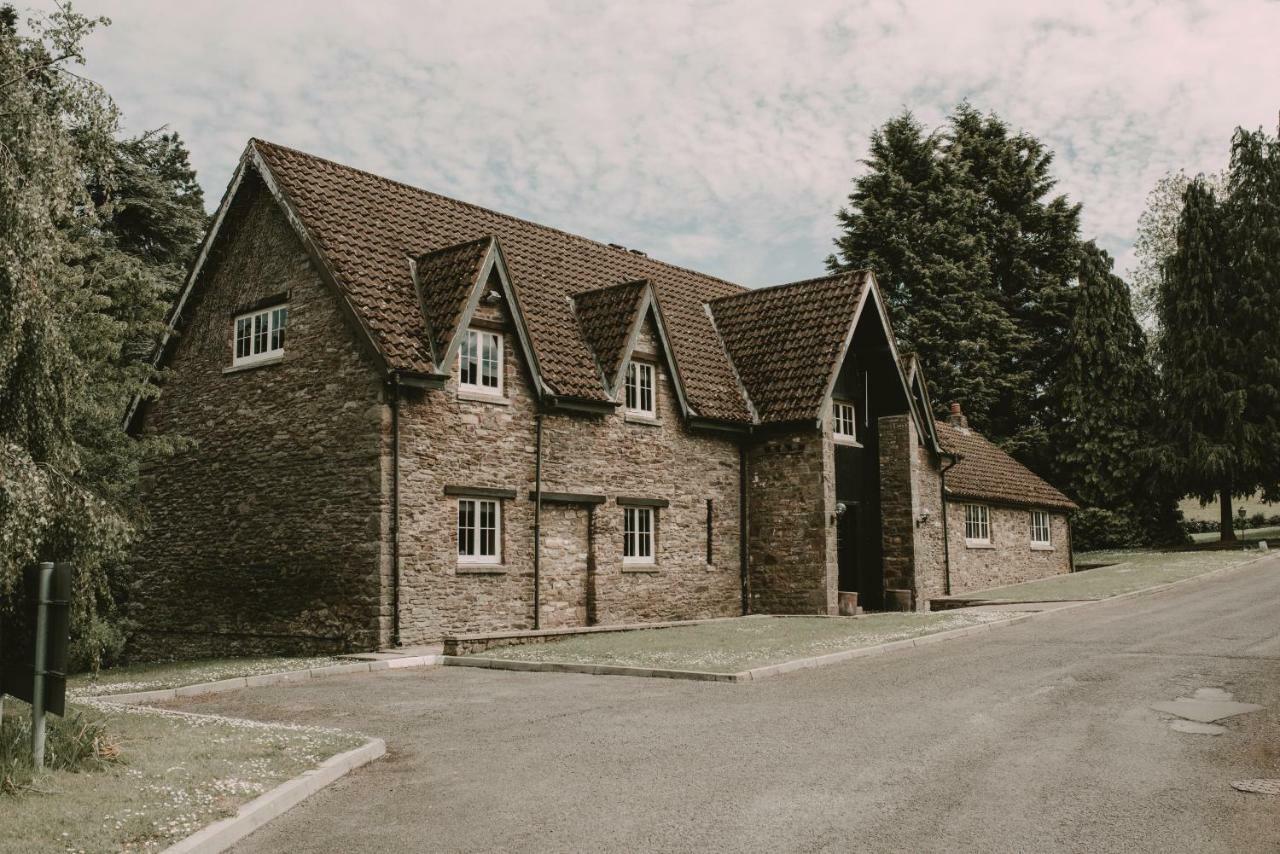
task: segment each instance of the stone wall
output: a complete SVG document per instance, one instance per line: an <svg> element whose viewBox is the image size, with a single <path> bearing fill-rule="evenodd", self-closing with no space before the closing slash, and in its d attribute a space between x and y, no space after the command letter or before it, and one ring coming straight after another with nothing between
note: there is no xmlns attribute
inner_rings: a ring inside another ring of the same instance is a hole
<svg viewBox="0 0 1280 854"><path fill-rule="evenodd" d="M542 627L620 623L735 615L741 611L738 535L738 450L733 438L689 430L683 423L670 374L649 322L639 340L636 357L656 362L656 421L631 420L620 409L608 415L548 414L543 417L543 492L603 495L607 501L596 506L543 504L540 597ZM459 395L456 376L443 389L427 391L402 408L402 641L409 643L432 640L449 633L533 628L533 538L536 399L505 308L483 303L476 316L504 328L504 397L500 400L468 400ZM456 550L456 496L445 495L445 486L514 488L516 498L503 500L503 559L500 566L473 568L458 564ZM657 510L657 563L643 569L621 564L622 512L618 497L664 499L670 504ZM712 501L712 561L707 563L707 499ZM594 551L588 549L588 523Z"/></svg>
<svg viewBox="0 0 1280 854"><path fill-rule="evenodd" d="M1051 514L1051 532L1052 548L1048 550L1034 549L1030 546L1029 509L988 505L992 545L988 547L966 547L964 535L964 502L948 502L949 532L951 548L951 590L954 595L1062 574L1070 571L1070 562L1067 520L1062 513Z"/></svg>
<svg viewBox="0 0 1280 854"><path fill-rule="evenodd" d="M885 588L911 590L914 608L926 609L928 600L946 594L946 551L944 547L940 469L931 452L920 443L918 433L909 415L880 418L880 440ZM1052 550L1031 549L1029 533L1029 509L989 505L993 544L989 547L966 546L964 534L964 502L948 501L946 522L949 535L951 594L957 594L1070 572L1067 521L1063 514L1051 514Z"/></svg>
<svg viewBox="0 0 1280 854"><path fill-rule="evenodd" d="M361 648L375 644L387 613L378 578L383 526L379 461L386 416L380 379L370 360L360 352L335 296L319 278L299 240L260 181L250 173L231 208L221 237L205 268L197 301L188 308L191 319L173 353L163 395L143 414L143 430L188 439L193 445L144 471L142 501L150 523L132 558L131 608L141 627L132 652L139 658ZM233 318L238 309L287 291L290 297L283 361L231 371Z"/></svg>
<svg viewBox="0 0 1280 854"><path fill-rule="evenodd" d="M835 490L833 449L829 433L811 428L762 436L752 444L749 455L749 501L750 609L752 613L836 614L837 548L834 520Z"/></svg>

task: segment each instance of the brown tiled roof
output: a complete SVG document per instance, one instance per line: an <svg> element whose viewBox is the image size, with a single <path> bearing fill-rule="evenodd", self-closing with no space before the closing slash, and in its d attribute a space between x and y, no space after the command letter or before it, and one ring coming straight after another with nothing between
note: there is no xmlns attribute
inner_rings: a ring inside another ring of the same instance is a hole
<svg viewBox="0 0 1280 854"><path fill-rule="evenodd" d="M865 270L742 293L712 301L711 308L717 328L762 423L794 421L817 416L867 278Z"/></svg>
<svg viewBox="0 0 1280 854"><path fill-rule="evenodd" d="M628 336L649 285L644 279L576 294L573 298L575 311L582 335L593 351L607 382L612 383L620 367Z"/></svg>
<svg viewBox="0 0 1280 854"><path fill-rule="evenodd" d="M331 266L334 275L392 369L429 373L433 367L407 259L489 235L498 237L525 316L544 380L558 394L607 401L590 351L573 316L570 300L572 294L648 278L662 307L675 357L691 406L703 417L748 423L751 415L703 305L710 300L742 292L739 285L412 187L278 145L255 140L251 142Z"/></svg>
<svg viewBox="0 0 1280 854"><path fill-rule="evenodd" d="M439 363L453 337L481 268L493 242L492 237L486 237L426 253L417 258L416 265L422 314L427 324L434 361Z"/></svg>
<svg viewBox="0 0 1280 854"><path fill-rule="evenodd" d="M936 421L936 427L940 442L946 452L961 455L961 460L946 472L947 493L958 497L980 499L1015 505L1064 510L1076 509L1077 505L1060 492L985 438L971 429L958 427L943 421Z"/></svg>

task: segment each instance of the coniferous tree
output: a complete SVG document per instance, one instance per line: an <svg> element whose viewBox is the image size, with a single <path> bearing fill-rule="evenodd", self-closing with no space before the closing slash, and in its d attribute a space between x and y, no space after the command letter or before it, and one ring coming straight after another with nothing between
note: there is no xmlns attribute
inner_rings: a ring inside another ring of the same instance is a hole
<svg viewBox="0 0 1280 854"><path fill-rule="evenodd" d="M935 400L942 406L952 400L962 400L975 423L985 423L997 405L1026 380L1006 354L1023 346L1022 337L995 292L985 233L970 227L985 201L942 153L943 140L936 134L927 134L908 111L873 132L866 174L856 181L847 206L837 214L843 232L836 240L837 253L826 260L832 271L872 268L882 286L901 345L919 355Z"/></svg>
<svg viewBox="0 0 1280 854"><path fill-rule="evenodd" d="M974 424L1038 471L1051 469L1053 451L1049 443L1059 408L1052 396L1072 308L1079 207L1053 196L1052 154L1028 134L1015 134L996 116L983 116L967 104L960 104L943 133L927 134L908 112L893 119L873 135L867 173L856 180L847 206L838 213L841 232L827 266L833 270L872 267L887 292L896 329L906 346L918 352L936 405L962 400Z"/></svg>
<svg viewBox="0 0 1280 854"><path fill-rule="evenodd" d="M1078 283L1073 314L1063 347L1064 359L1052 396L1060 407L1052 437L1054 482L1084 507L1104 508L1136 527L1144 540L1164 542L1177 537L1173 514L1177 496L1171 493L1146 450L1159 421L1156 374L1148 350L1147 336L1134 316L1128 285L1113 272L1113 259L1091 241L1081 245Z"/></svg>
<svg viewBox="0 0 1280 854"><path fill-rule="evenodd" d="M1245 460L1242 455L1247 429L1245 417L1248 389L1235 330L1237 303L1232 285L1226 229L1222 206L1211 189L1203 181L1193 180L1185 190L1172 257L1168 258L1156 305L1160 328L1158 351L1164 400L1168 417L1163 422L1168 449L1164 456L1169 474L1188 492L1206 500L1220 496L1222 539L1234 539L1231 511L1231 497L1246 487Z"/></svg>

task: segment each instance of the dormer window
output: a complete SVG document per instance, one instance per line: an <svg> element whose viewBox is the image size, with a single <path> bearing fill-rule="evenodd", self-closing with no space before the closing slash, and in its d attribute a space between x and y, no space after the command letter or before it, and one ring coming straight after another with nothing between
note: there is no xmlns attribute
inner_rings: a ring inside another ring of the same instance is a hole
<svg viewBox="0 0 1280 854"><path fill-rule="evenodd" d="M832 433L835 441L844 444L858 444L856 426L856 413L854 404L847 402L833 401L832 410Z"/></svg>
<svg viewBox="0 0 1280 854"><path fill-rule="evenodd" d="M461 389L475 393L499 396L503 393L503 336L499 333L482 330L468 329L463 339L459 352L459 385Z"/></svg>
<svg viewBox="0 0 1280 854"><path fill-rule="evenodd" d="M628 364L625 389L625 406L627 414L651 418L656 416L654 389L655 370L652 363L632 361Z"/></svg>
<svg viewBox="0 0 1280 854"><path fill-rule="evenodd" d="M280 305L269 308L253 311L237 315L234 320L233 366L246 365L278 359L283 356L288 313L288 305Z"/></svg>

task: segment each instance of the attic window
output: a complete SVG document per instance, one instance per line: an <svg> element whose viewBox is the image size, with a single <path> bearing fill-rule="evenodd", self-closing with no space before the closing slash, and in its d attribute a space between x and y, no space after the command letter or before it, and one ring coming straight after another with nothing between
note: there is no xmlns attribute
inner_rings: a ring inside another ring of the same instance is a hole
<svg viewBox="0 0 1280 854"><path fill-rule="evenodd" d="M632 361L628 365L625 392L625 404L627 414L638 415L653 418L656 414L654 391L654 364Z"/></svg>
<svg viewBox="0 0 1280 854"><path fill-rule="evenodd" d="M233 366L247 365L275 359L283 356L288 314L287 304L237 315L234 320Z"/></svg>
<svg viewBox="0 0 1280 854"><path fill-rule="evenodd" d="M858 444L856 432L856 416L854 403L835 401L832 407L832 430L835 441L844 444Z"/></svg>
<svg viewBox="0 0 1280 854"><path fill-rule="evenodd" d="M476 393L500 396L503 390L503 336L499 333L468 328L459 351L459 385L461 389Z"/></svg>

